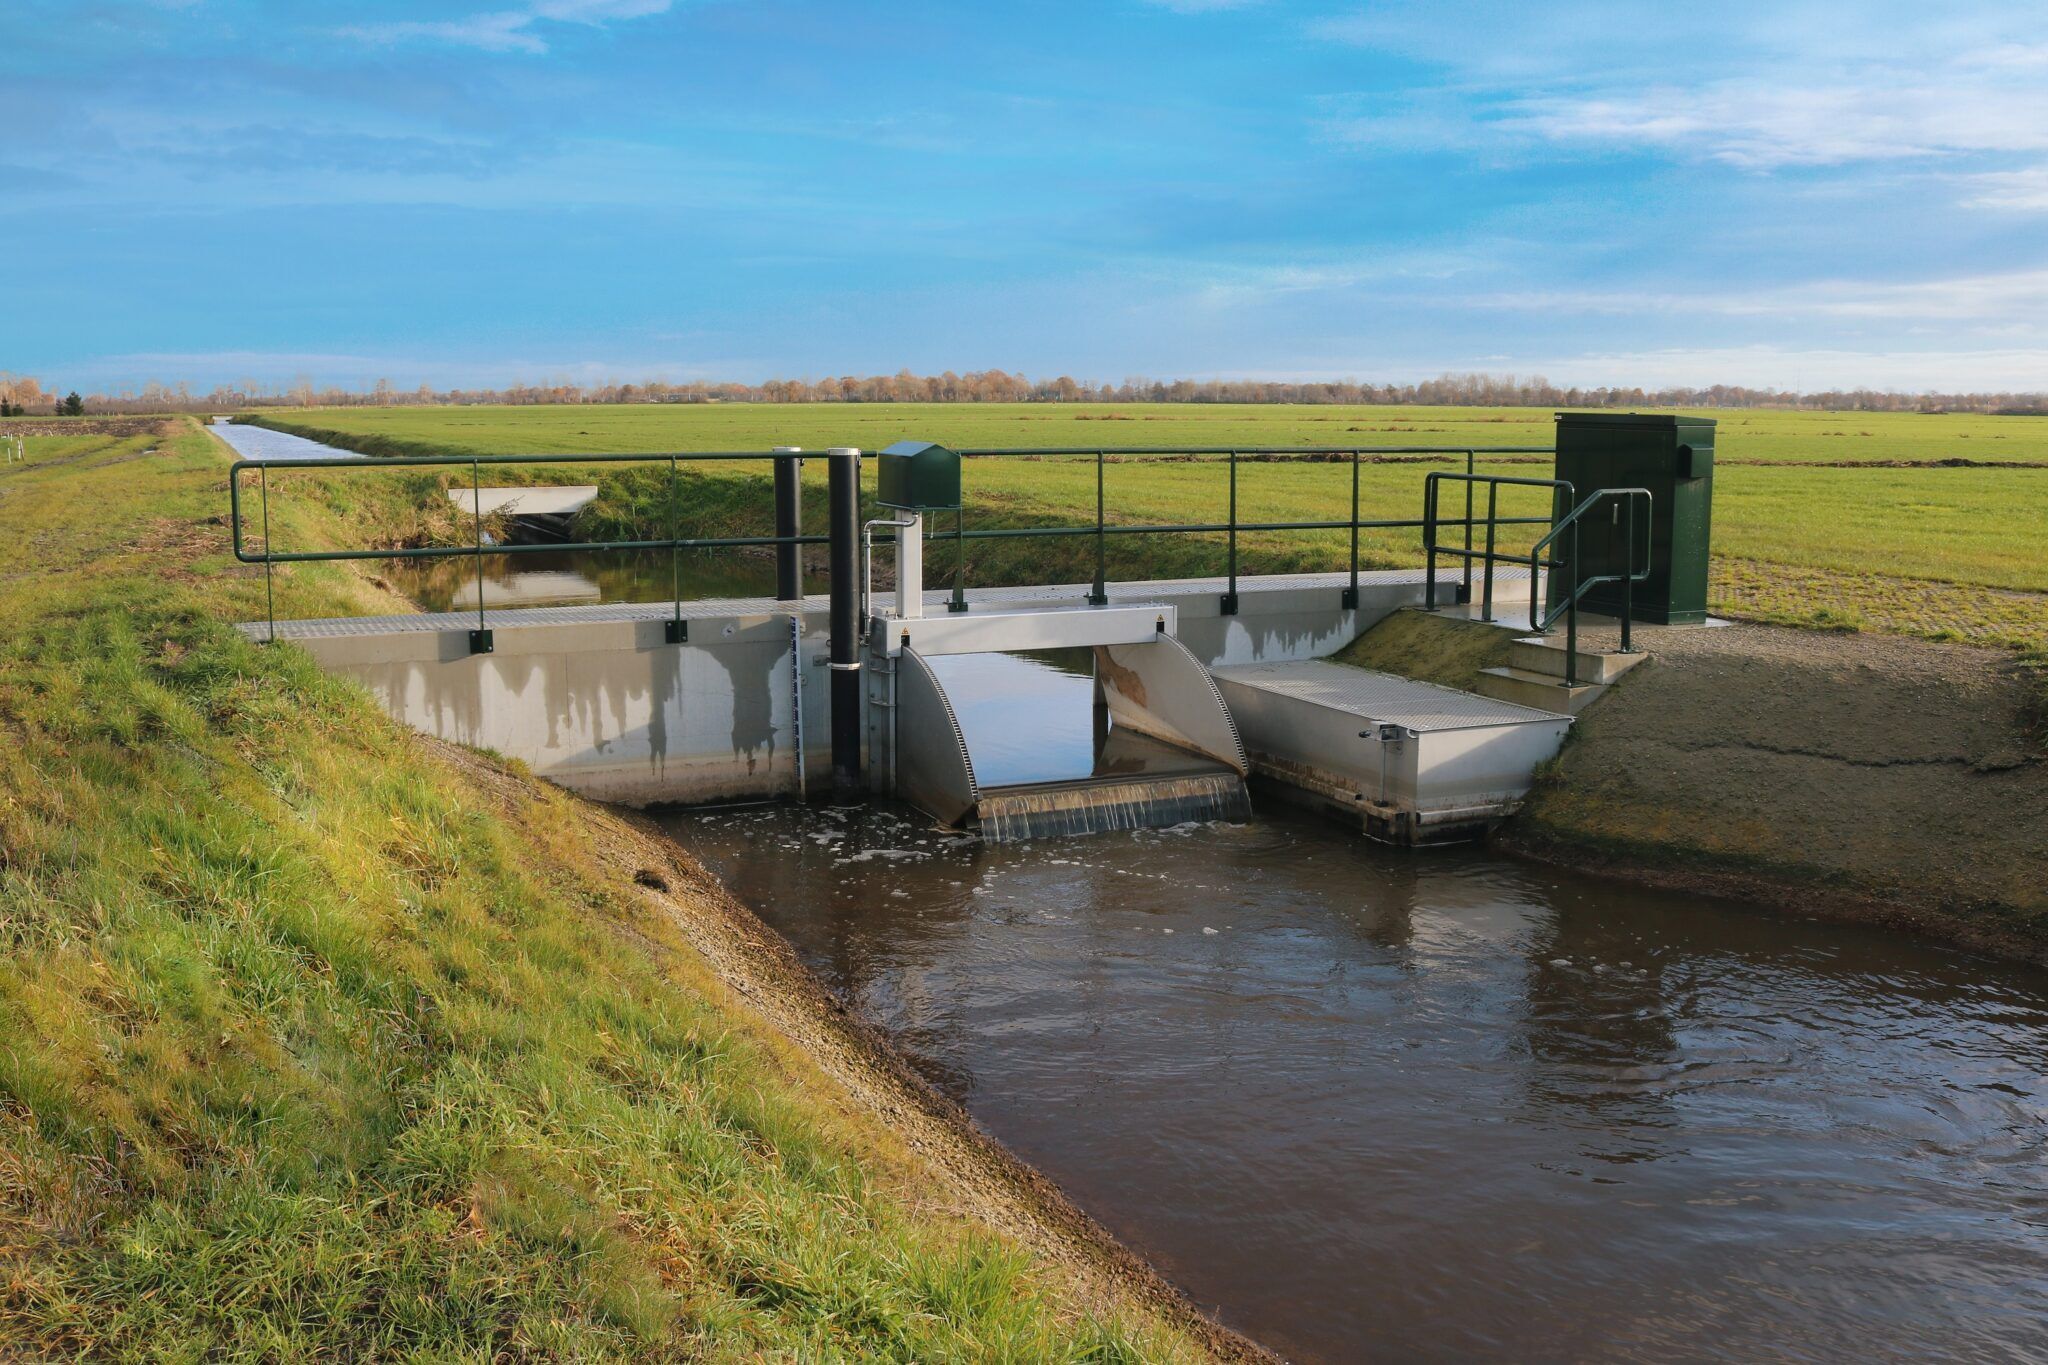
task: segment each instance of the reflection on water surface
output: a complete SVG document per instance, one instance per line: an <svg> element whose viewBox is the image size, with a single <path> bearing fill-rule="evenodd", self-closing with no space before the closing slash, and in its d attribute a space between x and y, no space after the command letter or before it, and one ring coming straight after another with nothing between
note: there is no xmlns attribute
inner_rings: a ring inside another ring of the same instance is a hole
<svg viewBox="0 0 2048 1365"><path fill-rule="evenodd" d="M671 817L668 826L985 1125L1231 1323L1299 1359L1425 1358L1568 1359L2011 1357L2048 1350L2048 1209L2042 1140L2048 1105L2048 972L1975 959L1890 934L1792 921L1699 898L1624 888L1469 851L1403 855L1271 812L1252 823L1001 847L938 831L900 807L858 812L767 807Z"/></svg>

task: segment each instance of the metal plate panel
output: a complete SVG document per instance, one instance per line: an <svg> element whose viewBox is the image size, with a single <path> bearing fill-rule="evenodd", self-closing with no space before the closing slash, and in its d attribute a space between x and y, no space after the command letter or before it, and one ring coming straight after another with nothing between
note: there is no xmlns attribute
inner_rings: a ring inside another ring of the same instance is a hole
<svg viewBox="0 0 2048 1365"><path fill-rule="evenodd" d="M1009 652L1141 642L1175 630L1177 616L1172 606L1145 605L1113 607L1067 607L1036 611L974 612L907 619L888 617L876 624L891 657L909 645L927 656L969 653Z"/></svg>
<svg viewBox="0 0 2048 1365"><path fill-rule="evenodd" d="M1364 720L1401 724L1410 730L1425 732L1483 726L1556 722L1555 714L1393 675L1321 660L1306 661L1226 667L1213 670L1217 681L1272 692Z"/></svg>
<svg viewBox="0 0 2048 1365"><path fill-rule="evenodd" d="M1167 634L1144 644L1113 644L1097 647L1097 679L1116 723L1226 763L1241 775L1249 772L1249 763L1234 721L1206 667L1178 640Z"/></svg>
<svg viewBox="0 0 2048 1365"><path fill-rule="evenodd" d="M979 794L961 728L938 678L914 649L905 649L898 659L896 682L896 794L948 825L957 825L974 811Z"/></svg>

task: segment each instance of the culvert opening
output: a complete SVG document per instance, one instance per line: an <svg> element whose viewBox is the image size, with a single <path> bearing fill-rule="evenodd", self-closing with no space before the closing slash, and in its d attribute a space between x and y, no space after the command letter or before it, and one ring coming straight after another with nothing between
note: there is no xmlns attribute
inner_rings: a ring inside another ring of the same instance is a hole
<svg viewBox="0 0 2048 1365"><path fill-rule="evenodd" d="M998 842L1176 825L1192 821L1247 819L1251 809L1242 776L1231 765L1116 720L1098 685L1099 651L1076 649L941 656L927 661L951 704L966 750L976 797L971 815L985 838Z"/></svg>

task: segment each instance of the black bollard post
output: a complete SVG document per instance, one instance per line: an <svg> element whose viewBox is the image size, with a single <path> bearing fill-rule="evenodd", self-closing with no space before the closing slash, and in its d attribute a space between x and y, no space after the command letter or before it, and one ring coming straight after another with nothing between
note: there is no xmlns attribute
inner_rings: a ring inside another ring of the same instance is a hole
<svg viewBox="0 0 2048 1365"><path fill-rule="evenodd" d="M829 449L829 483L831 742L834 799L843 804L858 800L862 792L862 680L860 674L859 602L860 546L859 503L860 451L856 448Z"/></svg>
<svg viewBox="0 0 2048 1365"><path fill-rule="evenodd" d="M800 474L802 463L799 447L775 447L775 453L782 457L774 461L775 534L779 537L793 537L801 534L801 493ZM776 546L776 597L781 602L799 601L803 596L802 585L801 545L784 543Z"/></svg>

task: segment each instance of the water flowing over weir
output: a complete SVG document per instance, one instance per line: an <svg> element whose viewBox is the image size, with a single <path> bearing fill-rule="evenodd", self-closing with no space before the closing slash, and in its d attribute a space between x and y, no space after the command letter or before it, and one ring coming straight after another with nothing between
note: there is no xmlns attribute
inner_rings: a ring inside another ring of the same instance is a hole
<svg viewBox="0 0 2048 1365"><path fill-rule="evenodd" d="M993 842L1171 827L1187 823L1218 820L1239 821L1251 818L1251 804L1243 780L1232 773L1134 780L1127 782L1093 780L1068 784L1056 783L1001 789L984 795L978 807L981 836Z"/></svg>
<svg viewBox="0 0 2048 1365"><path fill-rule="evenodd" d="M1193 821L1248 819L1252 808L1241 774L1234 768L1113 721L1110 706L1097 701L1096 656L1088 650L1057 650L1026 654L971 654L936 659L926 666L944 691L973 793L971 813L984 839L999 842L1173 826Z"/></svg>

